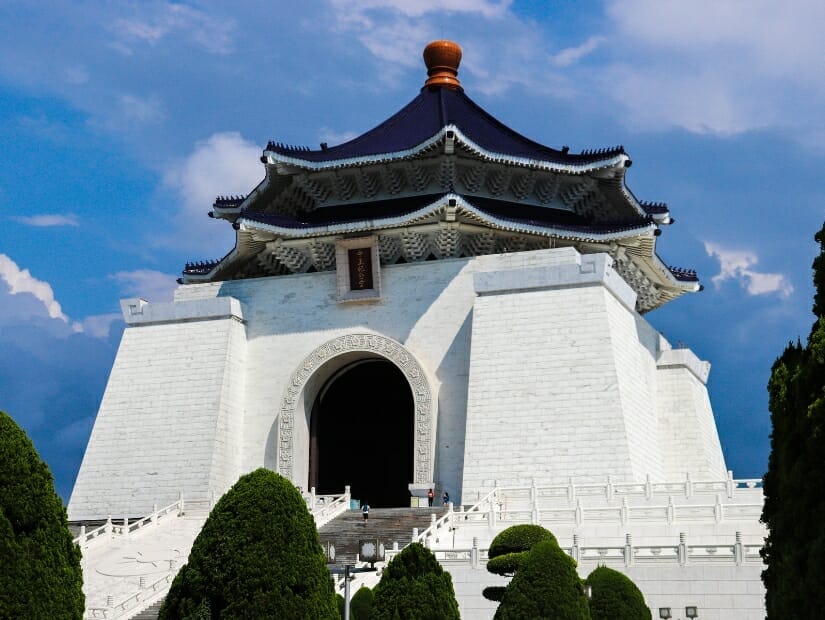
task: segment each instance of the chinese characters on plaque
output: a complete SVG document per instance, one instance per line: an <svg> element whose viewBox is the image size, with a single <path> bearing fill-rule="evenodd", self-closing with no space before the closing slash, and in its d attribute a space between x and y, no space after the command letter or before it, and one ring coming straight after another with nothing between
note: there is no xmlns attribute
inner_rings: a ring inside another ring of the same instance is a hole
<svg viewBox="0 0 825 620"><path fill-rule="evenodd" d="M368 247L348 249L350 288L351 291L373 289L372 254L372 248Z"/></svg>
<svg viewBox="0 0 825 620"><path fill-rule="evenodd" d="M381 296L381 279L378 240L376 235L355 238L341 239L336 242L336 260L338 299L339 303L370 301L380 300Z"/></svg>

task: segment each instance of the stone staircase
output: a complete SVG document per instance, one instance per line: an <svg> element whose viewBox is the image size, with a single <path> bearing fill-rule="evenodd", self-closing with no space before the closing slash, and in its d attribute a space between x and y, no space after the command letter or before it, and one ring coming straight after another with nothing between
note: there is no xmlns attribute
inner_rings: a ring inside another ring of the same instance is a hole
<svg viewBox="0 0 825 620"><path fill-rule="evenodd" d="M319 532L322 545L326 548L327 542L335 546L335 565L355 564L360 540L376 540L390 550L396 541L400 549L411 542L413 528L418 528L420 533L430 526L433 513L437 519L446 514L446 508L440 507L430 508L375 508L370 510L369 521L365 524L360 510L348 510L322 527Z"/></svg>
<svg viewBox="0 0 825 620"><path fill-rule="evenodd" d="M131 618L131 620L157 620L159 613L159 611L165 598L159 601L158 601Z"/></svg>

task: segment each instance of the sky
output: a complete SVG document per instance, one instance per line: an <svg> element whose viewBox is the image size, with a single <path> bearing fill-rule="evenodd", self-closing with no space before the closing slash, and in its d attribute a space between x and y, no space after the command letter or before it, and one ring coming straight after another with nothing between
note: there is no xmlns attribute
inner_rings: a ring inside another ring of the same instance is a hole
<svg viewBox="0 0 825 620"><path fill-rule="evenodd" d="M821 175L825 162L825 4L819 0L764 1L760 0L611 0L589 2L521 0L271 0L267 2L63 1L40 3L0 0L0 404L29 434L54 473L58 492L68 500L123 330L118 299L139 296L155 302L169 301L185 261L221 258L234 244L230 226L206 217L217 194L246 194L264 177L259 155L269 139L298 145L338 144L378 124L416 96L426 76L421 53L427 42L441 37L457 41L465 51L459 75L467 95L506 124L542 144L577 151L623 144L634 161L626 182L639 199L667 202L676 221L658 239L658 253L669 265L697 269L705 288L646 315L672 343L683 343L712 364L709 388L727 464L737 478L761 477L767 465L770 428L766 386L772 363L789 341L807 337L812 321L811 263L818 249L812 238L825 219Z"/></svg>

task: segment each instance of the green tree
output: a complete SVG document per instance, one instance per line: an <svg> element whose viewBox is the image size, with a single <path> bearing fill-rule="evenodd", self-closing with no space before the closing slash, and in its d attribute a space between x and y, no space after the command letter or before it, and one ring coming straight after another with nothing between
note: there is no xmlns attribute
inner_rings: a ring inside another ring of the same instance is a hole
<svg viewBox="0 0 825 620"><path fill-rule="evenodd" d="M509 577L514 576L520 563L535 544L544 540L551 540L557 544L555 537L549 530L537 525L526 524L513 526L499 533L493 540L488 552L488 562L486 567L489 572L502 576ZM483 590L483 596L489 600L496 601L501 601L505 588L504 586L489 586Z"/></svg>
<svg viewBox="0 0 825 620"><path fill-rule="evenodd" d="M314 521L297 489L288 480L273 472L262 468L244 476L218 501L193 545L189 560L176 577L160 612L160 620L200 619L206 612L213 618L257 618L334 619L339 617L332 581L327 568Z"/></svg>
<svg viewBox="0 0 825 620"><path fill-rule="evenodd" d="M636 585L625 575L620 572L604 566L599 566L590 573L585 582L591 589L591 595L589 603L590 613L592 620L651 620L651 613L645 602L643 595Z"/></svg>
<svg viewBox="0 0 825 620"><path fill-rule="evenodd" d="M805 346L801 342L790 343L774 364L768 386L772 427L770 456L764 482L765 501L762 518L770 531L761 554L767 564L762 576L766 591L766 608L769 619L806 618L820 617L825 606L825 590L822 586L821 570L825 563L825 428L825 226L814 236L821 248L813 264L815 292L813 310L816 319Z"/></svg>
<svg viewBox="0 0 825 620"><path fill-rule="evenodd" d="M32 443L23 430L5 413L0 410L0 618L61 619L79 619L83 616L85 600L82 590L81 554L68 529L66 512L61 500L55 491L52 475L47 465L41 460Z"/></svg>
<svg viewBox="0 0 825 620"><path fill-rule="evenodd" d="M374 601L374 595L371 589L363 585L355 594L352 598L350 604L350 618L353 620L370 620Z"/></svg>
<svg viewBox="0 0 825 620"><path fill-rule="evenodd" d="M522 560L511 582L506 588L500 604L495 615L495 620L585 620L590 618L588 603L582 583L577 574L575 561L566 554L554 540L544 540L535 544Z"/></svg>
<svg viewBox="0 0 825 620"><path fill-rule="evenodd" d="M460 616L450 574L444 570L431 552L419 543L412 543L388 563L378 584L374 590L374 599L371 620L418 620L422 619L435 620L458 620Z"/></svg>

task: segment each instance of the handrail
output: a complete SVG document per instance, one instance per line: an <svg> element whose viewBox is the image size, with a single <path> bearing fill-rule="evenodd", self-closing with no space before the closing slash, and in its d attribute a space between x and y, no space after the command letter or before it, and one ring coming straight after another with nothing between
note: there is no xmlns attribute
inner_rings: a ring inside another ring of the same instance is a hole
<svg viewBox="0 0 825 620"><path fill-rule="evenodd" d="M315 493L315 487L311 488L309 493L304 493L303 496L316 523L318 529L339 515L348 510L351 497L350 486L346 485L343 494L319 495Z"/></svg>
<svg viewBox="0 0 825 620"><path fill-rule="evenodd" d="M429 547L427 543L431 537L436 538L436 533L446 525L451 526L453 522L454 511L452 502L449 502L447 513L437 520L433 520L430 526L416 536L414 535L411 542L419 542ZM435 517L434 513L431 517Z"/></svg>
<svg viewBox="0 0 825 620"><path fill-rule="evenodd" d="M72 540L82 548L87 548L89 543L95 539L105 534L120 535L125 535L138 530L150 523L156 522L175 510L180 514L183 512L184 502L182 498L175 502L131 523L125 517L123 524L118 524L113 522L110 515L103 525L88 532L85 531L85 527L81 526L81 534Z"/></svg>
<svg viewBox="0 0 825 620"><path fill-rule="evenodd" d="M94 607L86 609L85 618L89 619L100 618L105 618L113 620L117 620L135 611L136 604L141 602L152 604L157 600L159 596L169 590L172 581L178 572L179 568L172 570L152 583L131 594L117 603L109 607ZM147 598L141 598L150 588L152 591ZM111 617L108 612L112 612Z"/></svg>

